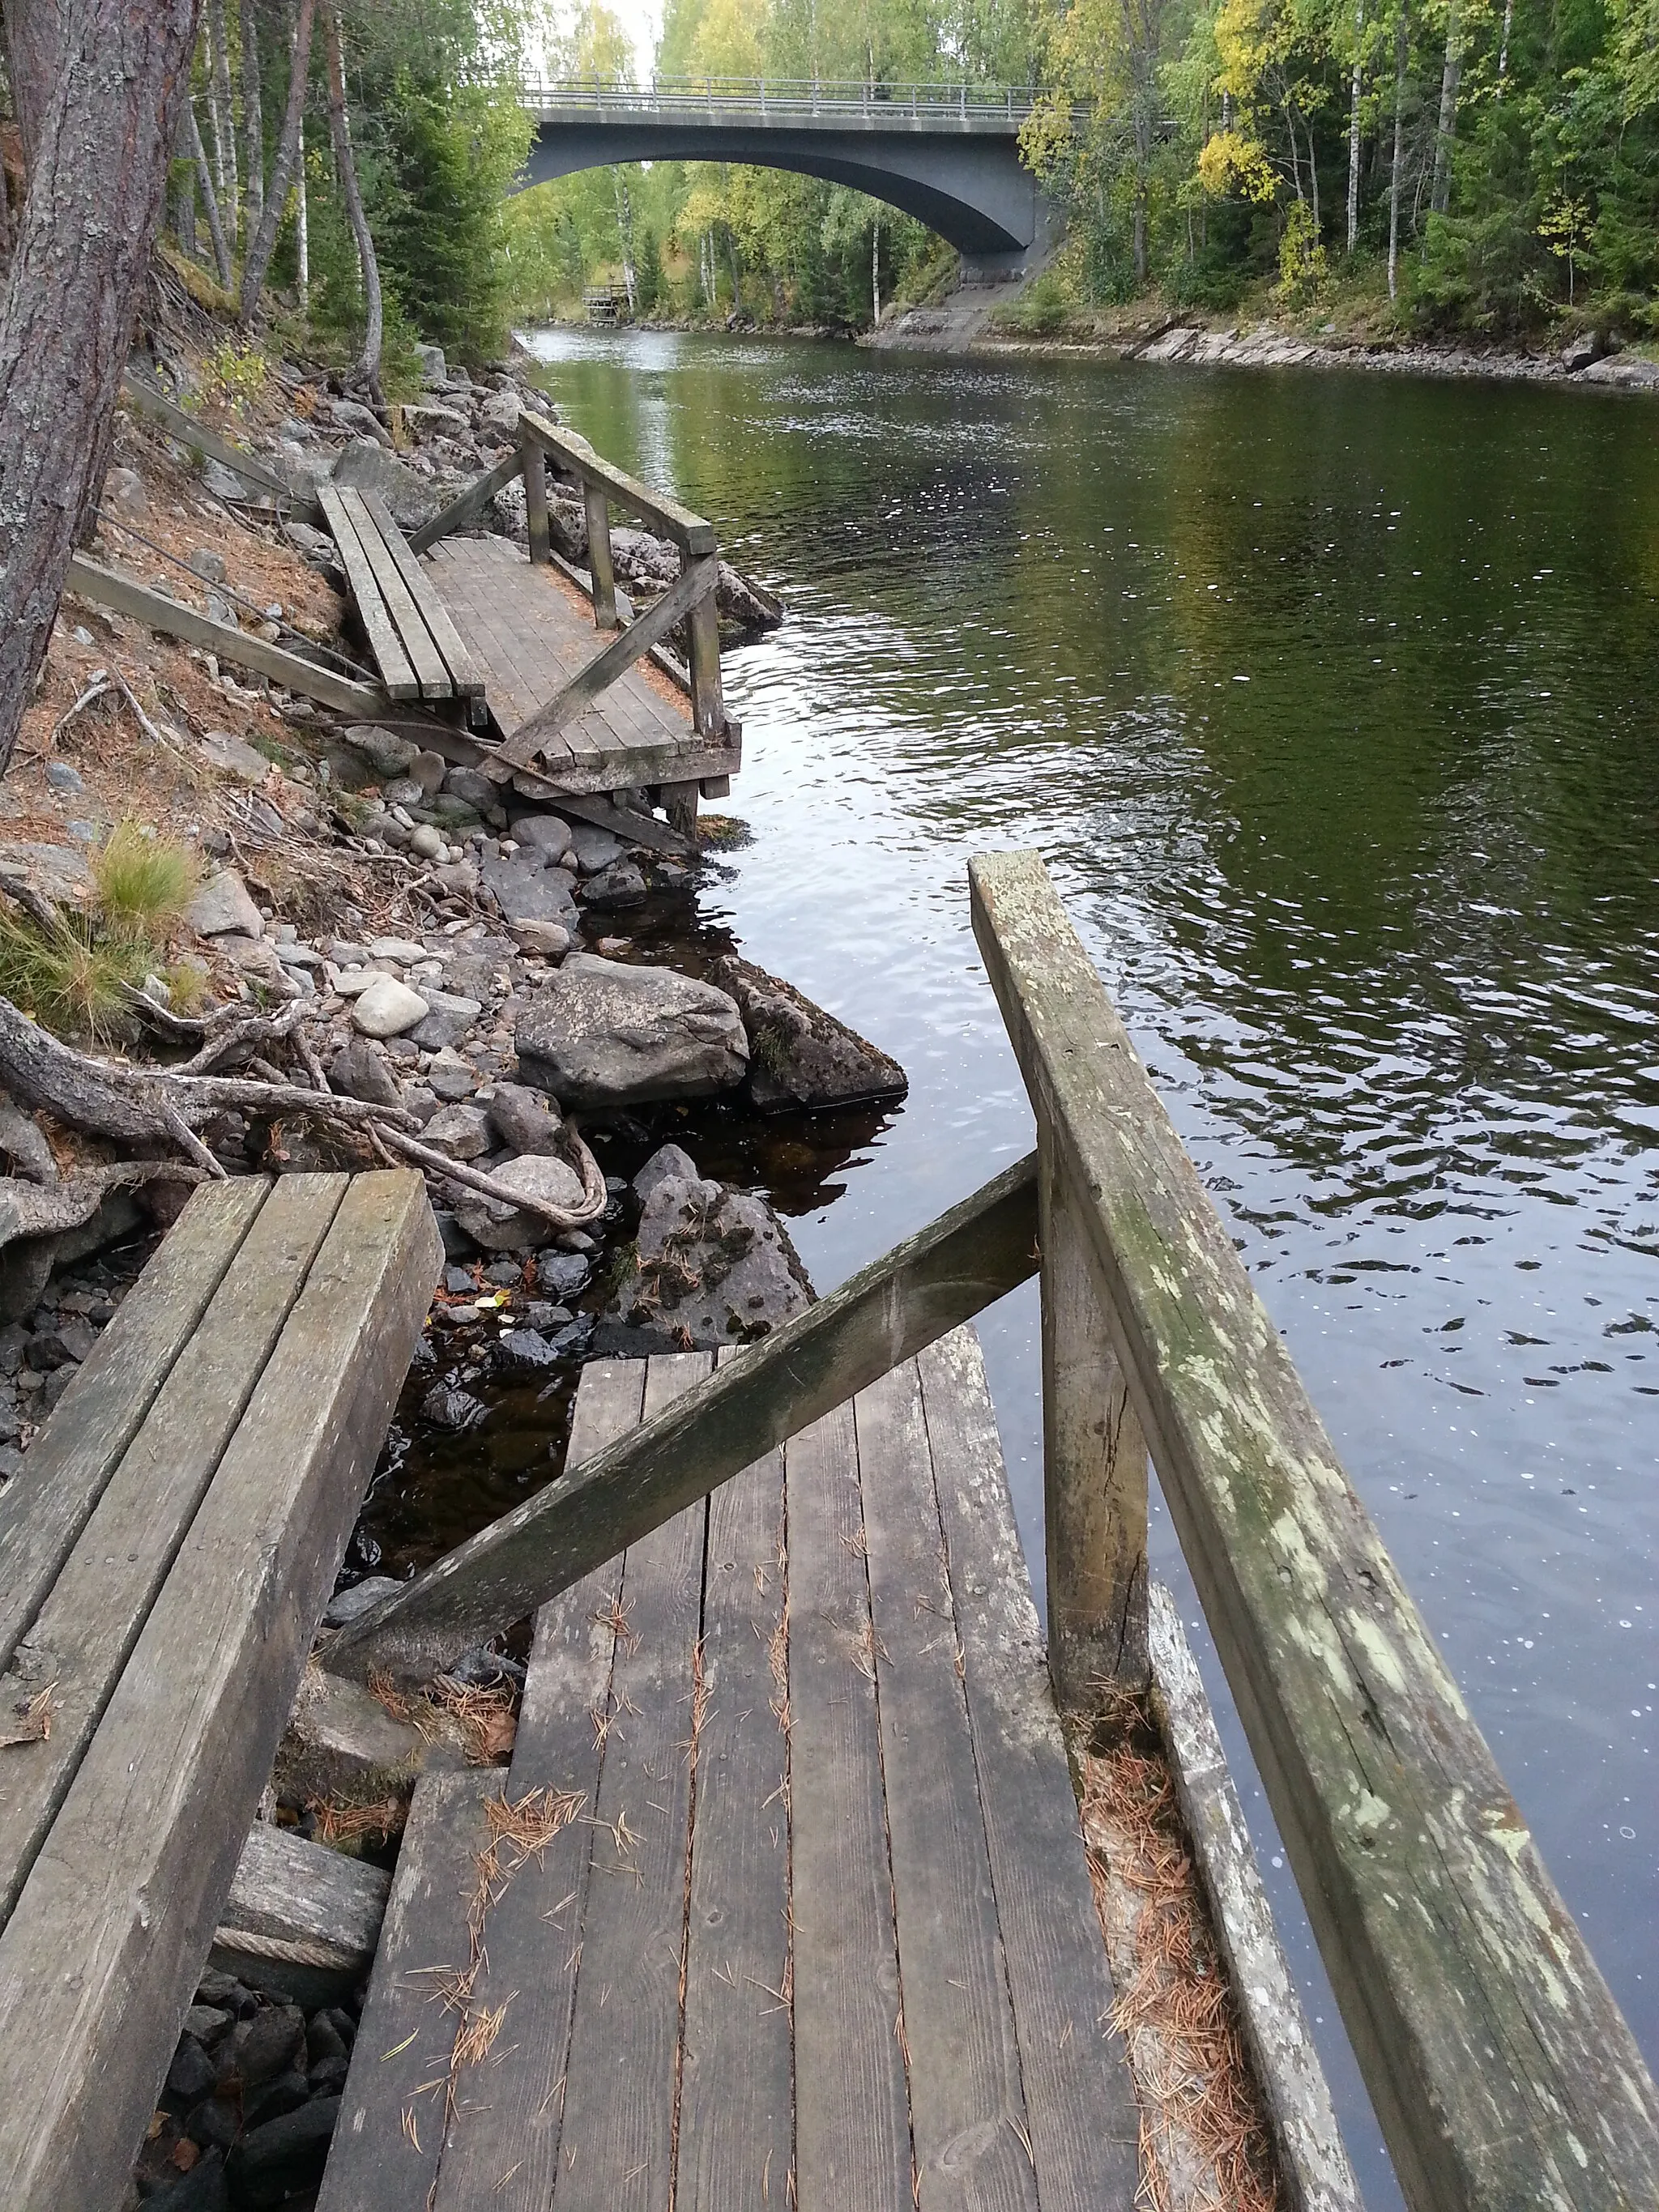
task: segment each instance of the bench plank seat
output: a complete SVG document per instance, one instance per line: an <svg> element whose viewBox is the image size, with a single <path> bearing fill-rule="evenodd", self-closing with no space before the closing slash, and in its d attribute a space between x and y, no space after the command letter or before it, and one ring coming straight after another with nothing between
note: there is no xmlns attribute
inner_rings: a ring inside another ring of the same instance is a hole
<svg viewBox="0 0 1659 2212"><path fill-rule="evenodd" d="M378 586L371 564L338 491L330 485L319 486L319 504L341 557L348 583L387 696L394 701L414 701L421 696L421 685Z"/></svg>
<svg viewBox="0 0 1659 2212"><path fill-rule="evenodd" d="M349 586L389 695L395 699L481 702L485 690L484 677L444 605L431 576L422 569L380 494L325 484L318 491L320 507L338 548Z"/></svg>
<svg viewBox="0 0 1659 2212"><path fill-rule="evenodd" d="M225 1905L258 1798L442 1262L422 1178L393 1172L253 1182L236 1249L201 1235L198 1210L218 1229L227 1202L212 1187L196 1194L153 1264L173 1293L197 1304L198 1327L173 1332L172 1359L133 1417L125 1450L101 1449L106 1472L66 1556L64 1574L77 1577L105 1559L114 1618L84 1626L64 1687L64 1732L79 1753L41 1781L40 1744L0 1746L0 1793L21 1773L31 1805L8 1834L40 1837L0 1923L0 2201L12 2212L117 2203ZM161 1367L155 1307L141 1282L61 1402L10 1490L40 1499L33 1463L82 1407L99 1409L101 1376L122 1366L125 1338L147 1338L149 1369ZM167 1501L154 1533L133 1521L144 1479ZM180 1252L219 1268L212 1290L199 1298ZM74 1627L48 1595L33 1611L61 1635ZM234 1346L219 1298L240 1313L241 1332L264 1356ZM167 1420L182 1472L171 1472L155 1423ZM57 1814L40 1832L43 1789ZM119 1540L143 1557L114 1556Z"/></svg>

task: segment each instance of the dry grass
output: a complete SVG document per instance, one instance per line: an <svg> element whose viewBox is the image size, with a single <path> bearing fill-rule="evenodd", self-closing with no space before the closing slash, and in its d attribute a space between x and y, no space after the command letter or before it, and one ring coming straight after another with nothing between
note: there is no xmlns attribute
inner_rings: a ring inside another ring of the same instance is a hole
<svg viewBox="0 0 1659 2212"><path fill-rule="evenodd" d="M1096 1898L1118 1994L1112 2022L1127 2043L1141 2117L1140 2200L1149 2212L1277 2212L1280 2201L1269 2139L1229 1987L1179 1817L1171 1777L1137 1711L1097 1729L1078 1757L1083 1822Z"/></svg>

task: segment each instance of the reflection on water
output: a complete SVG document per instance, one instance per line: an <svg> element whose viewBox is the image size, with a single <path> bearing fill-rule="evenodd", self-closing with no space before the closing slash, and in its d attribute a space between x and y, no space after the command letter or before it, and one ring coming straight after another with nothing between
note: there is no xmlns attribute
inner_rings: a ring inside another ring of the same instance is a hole
<svg viewBox="0 0 1659 2212"><path fill-rule="evenodd" d="M1650 2057L1659 2053L1652 1765L1659 1224L1659 449L1649 404L1577 393L1338 375L915 361L823 346L557 332L541 339L567 418L603 450L714 516L726 549L785 594L791 621L727 668L748 761L731 802L757 829L706 915L907 1062L910 1103L794 1233L822 1288L962 1195L1030 1142L1029 1110L967 927L966 855L1000 844L1041 848L1380 1524ZM1040 1508L1030 1295L983 1327L1027 1541ZM1375 2203L1390 2189L1338 2060L1352 2142Z"/></svg>

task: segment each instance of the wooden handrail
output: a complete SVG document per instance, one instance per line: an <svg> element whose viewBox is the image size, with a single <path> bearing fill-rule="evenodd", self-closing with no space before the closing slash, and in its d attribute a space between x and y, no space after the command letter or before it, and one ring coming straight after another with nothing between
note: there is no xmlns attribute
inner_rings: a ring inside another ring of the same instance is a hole
<svg viewBox="0 0 1659 2212"><path fill-rule="evenodd" d="M520 441L528 434L550 456L561 471L585 486L590 484L639 516L686 554L694 556L715 550L715 534L712 525L665 494L658 493L597 454L586 441L528 410L520 416Z"/></svg>
<svg viewBox="0 0 1659 2212"><path fill-rule="evenodd" d="M1451 1674L1404 1587L1036 855L1007 853L970 861L974 927L1036 1111L1045 1176L1044 1222L1065 1217L1075 1235L1061 1296L1091 1286L1103 1346L1093 1416L1110 1418L1118 1376L1146 1439L1407 2202L1425 2212L1502 2212L1541 2205L1630 2211L1659 2203L1659 2099L1631 2033L1553 1884ZM1100 1512L1085 1566L1117 1593L1134 1539ZM1138 1471L1122 1450L1103 1469L1120 1522ZM1060 1334L1068 1359L1087 1332L1073 1310Z"/></svg>

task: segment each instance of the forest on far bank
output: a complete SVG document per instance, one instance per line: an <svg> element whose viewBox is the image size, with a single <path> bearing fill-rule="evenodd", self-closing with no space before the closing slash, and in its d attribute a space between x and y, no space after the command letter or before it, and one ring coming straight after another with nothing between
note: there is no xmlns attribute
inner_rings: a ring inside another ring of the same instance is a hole
<svg viewBox="0 0 1659 2212"><path fill-rule="evenodd" d="M1518 337L1615 325L1627 342L1659 333L1659 0L669 0L653 65L661 75L1042 86L1024 136L1027 157L1069 216L1067 243L1022 311L1028 329L1143 301L1178 312L1246 310L1367 330ZM954 257L918 222L844 187L774 171L674 161L591 171L515 196L509 188L531 140L519 84L543 75L630 82L642 64L606 0L204 0L188 106L171 161L167 247L226 294L273 316L279 337L405 388L422 339L475 361L501 353L511 325L580 313L586 288L613 286L635 319L866 329L883 312L948 283Z"/></svg>

